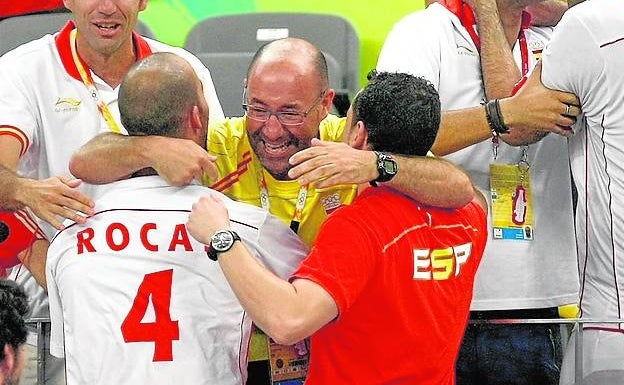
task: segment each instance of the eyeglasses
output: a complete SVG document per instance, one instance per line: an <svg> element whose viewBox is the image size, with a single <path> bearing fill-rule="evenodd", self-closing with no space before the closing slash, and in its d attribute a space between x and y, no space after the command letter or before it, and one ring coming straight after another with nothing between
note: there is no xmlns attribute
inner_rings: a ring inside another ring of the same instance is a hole
<svg viewBox="0 0 624 385"><path fill-rule="evenodd" d="M318 105L325 95L328 89L323 90L312 106L309 107L305 112L291 111L273 111L259 106L251 105L246 103L246 94L247 88L245 87L243 91L243 101L242 106L247 116L251 119L261 122L266 122L270 119L271 115L275 116L281 124L293 126L303 124L305 119L312 110Z"/></svg>

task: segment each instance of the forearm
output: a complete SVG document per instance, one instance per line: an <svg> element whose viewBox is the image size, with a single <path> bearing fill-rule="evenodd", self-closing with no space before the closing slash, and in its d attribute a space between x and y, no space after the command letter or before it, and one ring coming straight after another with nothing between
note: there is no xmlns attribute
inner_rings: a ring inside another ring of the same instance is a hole
<svg viewBox="0 0 624 385"><path fill-rule="evenodd" d="M479 36L481 44L480 52L481 66L486 98L490 100L509 96L514 86L521 79L521 74L514 60L510 43L503 27L497 7L496 1L480 1L474 6L474 10L479 30ZM508 38L515 40L517 32L514 28L510 30L514 32L514 36Z"/></svg>
<svg viewBox="0 0 624 385"><path fill-rule="evenodd" d="M438 156L444 156L491 138L492 134L486 118L485 111L483 106L479 106L458 110L446 111L442 113L440 127L431 151Z"/></svg>
<svg viewBox="0 0 624 385"><path fill-rule="evenodd" d="M446 208L456 208L463 207L473 199L474 194L470 178L463 170L449 162L442 159L430 157L414 157L394 156L398 164L398 172L394 178L386 184L420 202L428 205Z"/></svg>
<svg viewBox="0 0 624 385"><path fill-rule="evenodd" d="M22 180L16 173L0 164L0 209L4 210L13 211L20 209L24 207L24 203L21 199L19 193Z"/></svg>
<svg viewBox="0 0 624 385"><path fill-rule="evenodd" d="M49 240L38 240L33 243L32 247L21 253L20 258L23 264L30 272L40 286L45 290L47 290L47 284L45 271L47 251L49 247Z"/></svg>
<svg viewBox="0 0 624 385"><path fill-rule="evenodd" d="M150 166L146 151L145 143L156 137L133 137L111 133L105 133L94 138L74 153L70 161L69 168L73 175L89 183L96 184L108 183L126 178L134 172L143 168Z"/></svg>
<svg viewBox="0 0 624 385"><path fill-rule="evenodd" d="M220 254L219 263L223 272L231 287L246 311L257 325L277 342L286 345L298 342L312 333L305 325L305 315L310 313L310 309L305 309L305 302L300 298L294 286L290 283L276 276L266 269L252 256L241 242L236 242L230 251Z"/></svg>

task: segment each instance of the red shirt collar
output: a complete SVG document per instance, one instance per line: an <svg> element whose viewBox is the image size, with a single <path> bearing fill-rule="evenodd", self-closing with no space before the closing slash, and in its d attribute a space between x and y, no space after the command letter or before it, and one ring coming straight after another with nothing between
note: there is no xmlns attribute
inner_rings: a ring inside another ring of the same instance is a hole
<svg viewBox="0 0 624 385"><path fill-rule="evenodd" d="M65 69L68 74L77 80L82 81L78 70L73 60L70 44L70 33L75 27L74 22L70 20L60 31L55 40L56 46ZM140 60L152 54L151 49L146 41L137 33L133 31L132 37L137 56L137 60ZM78 57L84 68L89 68L82 58Z"/></svg>

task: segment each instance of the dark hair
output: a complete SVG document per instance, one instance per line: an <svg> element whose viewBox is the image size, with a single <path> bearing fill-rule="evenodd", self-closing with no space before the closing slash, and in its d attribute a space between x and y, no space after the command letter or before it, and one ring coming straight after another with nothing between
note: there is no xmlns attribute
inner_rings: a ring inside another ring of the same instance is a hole
<svg viewBox="0 0 624 385"><path fill-rule="evenodd" d="M353 102L353 125L358 121L364 121L368 131L368 141L373 150L383 151L406 155L426 155L433 144L440 124L440 103L439 96L432 84L423 78L404 73L377 72L373 70L368 74L369 84L358 93Z"/></svg>
<svg viewBox="0 0 624 385"><path fill-rule="evenodd" d="M24 318L28 311L28 300L24 292L15 282L7 280L0 279L0 360L4 360L4 347L7 343L17 350L19 346L26 342L27 330L25 324Z"/></svg>
<svg viewBox="0 0 624 385"><path fill-rule="evenodd" d="M185 115L194 104L198 104L196 80L194 76L194 72L186 60L175 54L162 52L153 54L134 64L120 86L118 101L121 121L130 135L155 135L176 137L184 119Z"/></svg>

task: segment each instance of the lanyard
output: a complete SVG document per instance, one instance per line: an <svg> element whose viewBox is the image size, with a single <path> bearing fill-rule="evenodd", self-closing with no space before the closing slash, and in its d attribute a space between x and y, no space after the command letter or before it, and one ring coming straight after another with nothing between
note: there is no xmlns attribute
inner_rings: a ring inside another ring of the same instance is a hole
<svg viewBox="0 0 624 385"><path fill-rule="evenodd" d="M302 219L303 211L307 199L308 189L308 185L303 185L300 189L298 193L296 204L292 220L291 219L290 226L291 230L297 233ZM270 212L270 205L267 185L263 170L261 167L258 173L258 183L260 187L260 199L262 208Z"/></svg>
<svg viewBox="0 0 624 385"><path fill-rule="evenodd" d="M100 99L98 91L91 76L83 66L78 56L76 48L76 42L77 30L75 29L70 32L70 46L73 60L80 75L82 81L87 88L91 96L95 102L102 117L108 125L111 131L115 133L121 133L121 130L119 126L115 121L107 105Z"/></svg>

